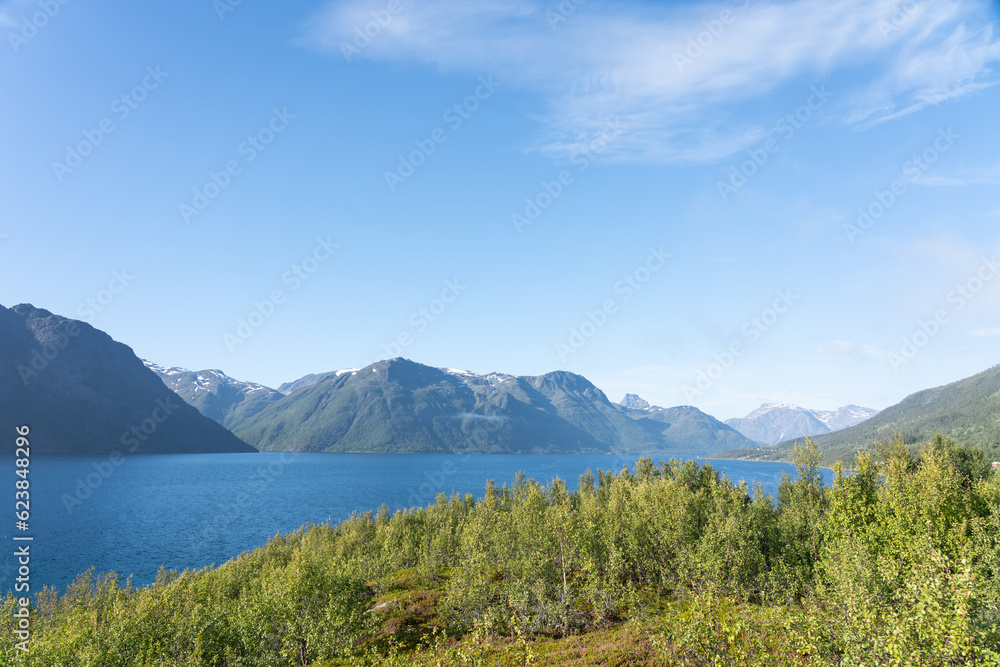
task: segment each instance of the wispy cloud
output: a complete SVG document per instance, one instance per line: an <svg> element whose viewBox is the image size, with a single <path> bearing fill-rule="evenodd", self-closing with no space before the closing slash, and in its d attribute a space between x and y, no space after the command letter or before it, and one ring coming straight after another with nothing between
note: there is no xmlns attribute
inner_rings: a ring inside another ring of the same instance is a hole
<svg viewBox="0 0 1000 667"><path fill-rule="evenodd" d="M470 413L466 412L450 417L455 420L463 420L484 421L492 423L499 423L509 419L505 416L499 415L489 415Z"/></svg>
<svg viewBox="0 0 1000 667"><path fill-rule="evenodd" d="M991 22L996 17L985 15L975 18L976 7L974 3L929 0L915 5L905 23L910 33L900 37L897 50L890 51L886 69L858 98L850 122L873 124L902 117L931 105L966 96L997 84L989 65L1000 59L1000 47Z"/></svg>
<svg viewBox="0 0 1000 667"><path fill-rule="evenodd" d="M1000 162L991 166L949 174L923 174L915 180L916 184L927 186L945 186L994 185L1000 185Z"/></svg>
<svg viewBox="0 0 1000 667"><path fill-rule="evenodd" d="M901 16L895 0L800 0L760 3L738 0L711 5L618 5L590 0L554 29L546 16L553 4L539 0L426 0L403 4L404 9L375 35L359 56L376 60L418 62L452 71L493 74L512 85L541 92L547 104L537 148L557 156L600 132L610 118L619 120L629 127L607 156L608 160L658 163L715 161L739 151L768 134L772 120L760 104L778 91L836 76L851 82L847 89L836 91L839 121L862 128L975 92L996 82L989 65L1000 60L1000 45L989 22L995 18L988 4L949 0L924 0ZM305 41L314 48L336 55L385 3L381 0L338 0L325 6L305 27Z"/></svg>
<svg viewBox="0 0 1000 667"><path fill-rule="evenodd" d="M978 337L993 337L1000 336L1000 328L978 328L973 330L969 333L973 336Z"/></svg>

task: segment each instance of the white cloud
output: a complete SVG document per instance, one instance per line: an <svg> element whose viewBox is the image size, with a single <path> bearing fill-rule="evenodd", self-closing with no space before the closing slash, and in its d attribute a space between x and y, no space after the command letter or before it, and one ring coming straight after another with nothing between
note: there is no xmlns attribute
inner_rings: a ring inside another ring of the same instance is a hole
<svg viewBox="0 0 1000 667"><path fill-rule="evenodd" d="M991 337L1000 336L1000 328L978 328L973 330L969 333L973 336L978 337Z"/></svg>
<svg viewBox="0 0 1000 667"><path fill-rule="evenodd" d="M605 157L617 161L665 163L715 161L744 149L767 134L775 119L762 112L763 103L779 89L801 88L804 102L809 85L842 73L853 82L847 90L833 90L841 122L867 126L974 92L994 83L989 66L1000 59L1000 45L989 25L992 10L986 4L952 0L925 0L900 14L901 4L892 0L795 0L752 4L747 0L699 6L612 5L590 0L553 29L546 15L557 5L539 0L427 0L403 3L403 7L354 58L425 63L445 70L494 75L502 82L543 93L548 107L536 150L564 158L601 131L612 118L628 127ZM304 42L337 57L378 10L385 11L385 0L339 0L326 5L305 27Z"/></svg>
<svg viewBox="0 0 1000 667"><path fill-rule="evenodd" d="M970 26L967 22L971 17L969 11L974 5L961 2L938 2L931 0L917 5L907 24L912 34L900 42L898 50L891 53L887 69L882 76L875 80L864 94L858 97L851 121L872 124L901 117L926 107L980 91L997 83L991 77L990 64L1000 59L1000 44L994 35L993 26L987 23L990 17L982 17L982 25Z"/></svg>

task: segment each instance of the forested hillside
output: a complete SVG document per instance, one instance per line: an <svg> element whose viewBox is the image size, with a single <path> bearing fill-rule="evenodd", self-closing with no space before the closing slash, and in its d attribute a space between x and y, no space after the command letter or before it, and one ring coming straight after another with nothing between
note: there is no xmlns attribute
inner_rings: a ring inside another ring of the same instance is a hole
<svg viewBox="0 0 1000 667"><path fill-rule="evenodd" d="M827 462L852 461L857 451L870 449L876 442L894 437L898 433L909 445L928 440L938 433L957 439L967 445L981 448L992 461L1000 460L1000 366L994 366L986 371L950 384L917 392L856 426L812 438ZM761 460L789 460L796 441L788 440L773 447L740 449L721 455L722 458L751 458Z"/></svg>

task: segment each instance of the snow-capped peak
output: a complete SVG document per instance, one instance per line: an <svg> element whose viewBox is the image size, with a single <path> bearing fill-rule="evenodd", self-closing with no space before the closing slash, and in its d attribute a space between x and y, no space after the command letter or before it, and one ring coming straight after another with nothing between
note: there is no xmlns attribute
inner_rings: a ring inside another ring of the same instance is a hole
<svg viewBox="0 0 1000 667"><path fill-rule="evenodd" d="M156 364L147 360L142 360L144 365L149 369L161 376L164 375L168 376L186 373L190 373L191 371L187 369L179 367L168 367Z"/></svg>
<svg viewBox="0 0 1000 667"><path fill-rule="evenodd" d="M786 403L764 403L758 408L749 413L744 419L757 419L771 412L778 411L792 411L806 413L812 415L812 411L794 404Z"/></svg>

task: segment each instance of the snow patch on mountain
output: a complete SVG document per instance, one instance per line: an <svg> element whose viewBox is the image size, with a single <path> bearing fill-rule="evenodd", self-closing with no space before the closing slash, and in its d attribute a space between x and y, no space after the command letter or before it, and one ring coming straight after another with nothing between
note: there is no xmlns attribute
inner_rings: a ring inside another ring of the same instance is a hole
<svg viewBox="0 0 1000 667"><path fill-rule="evenodd" d="M247 415L259 410L281 397L281 394L270 388L257 383L238 380L217 369L209 369L194 371L178 367L164 366L143 360L145 367L156 373L166 385L187 402L197 408L206 416L222 424L228 428Z"/></svg>
<svg viewBox="0 0 1000 667"><path fill-rule="evenodd" d="M146 360L143 360L143 364L149 369L161 376L169 376L187 373L192 372L188 369L177 367L168 367L156 364Z"/></svg>

